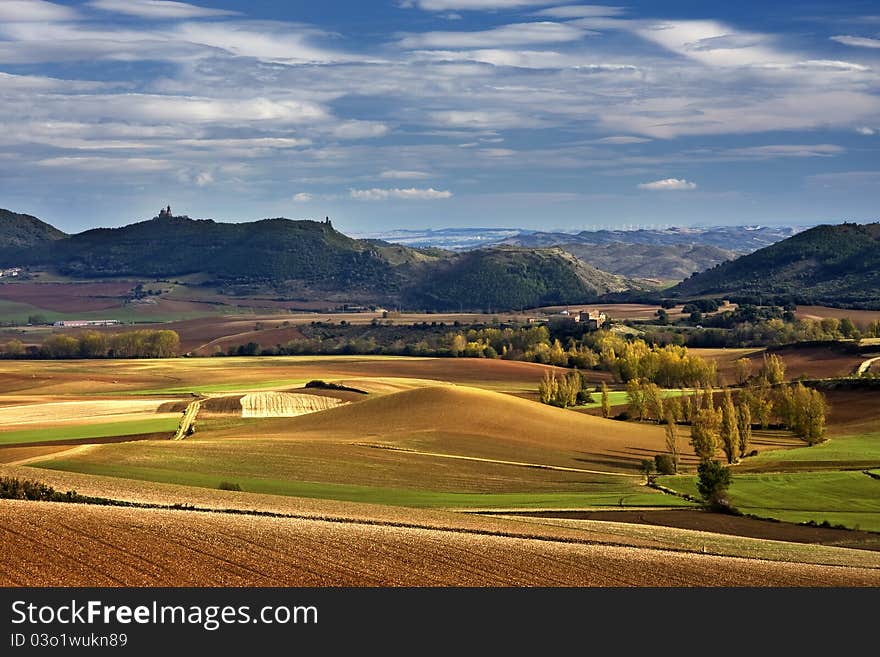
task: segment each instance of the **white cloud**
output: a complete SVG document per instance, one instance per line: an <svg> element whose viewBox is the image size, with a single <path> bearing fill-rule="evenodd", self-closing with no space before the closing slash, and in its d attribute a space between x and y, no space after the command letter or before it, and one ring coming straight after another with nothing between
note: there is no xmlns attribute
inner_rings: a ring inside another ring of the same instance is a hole
<svg viewBox="0 0 880 657"><path fill-rule="evenodd" d="M385 170L379 176L384 179L396 179L407 180L426 179L430 177L430 174L421 171L409 170Z"/></svg>
<svg viewBox="0 0 880 657"><path fill-rule="evenodd" d="M381 137L389 133L389 128L384 124L377 122L352 120L339 124L332 129L333 136L342 139L361 139Z"/></svg>
<svg viewBox="0 0 880 657"><path fill-rule="evenodd" d="M313 200L313 195L309 193L305 192L296 193L292 198L293 201L299 203L307 203Z"/></svg>
<svg viewBox="0 0 880 657"><path fill-rule="evenodd" d="M566 19L616 16L626 12L625 8L603 5L572 5L568 6L553 7L538 11L534 15Z"/></svg>
<svg viewBox="0 0 880 657"><path fill-rule="evenodd" d="M595 140L595 143L618 145L625 144L635 144L649 142L653 140L647 138L627 135L621 135L619 136L611 136Z"/></svg>
<svg viewBox="0 0 880 657"><path fill-rule="evenodd" d="M845 45L855 47L876 48L880 48L880 39L843 35L831 36L831 41L832 40Z"/></svg>
<svg viewBox="0 0 880 657"><path fill-rule="evenodd" d="M697 184L683 179L669 178L651 182L638 184L639 189L654 191L679 191L692 190L697 188Z"/></svg>
<svg viewBox="0 0 880 657"><path fill-rule="evenodd" d="M845 148L832 144L818 144L814 145L771 145L737 148L726 150L725 154L749 156L756 156L760 158L795 157L828 157L842 154L846 152Z"/></svg>
<svg viewBox="0 0 880 657"><path fill-rule="evenodd" d="M402 47L411 49L438 48L481 48L497 46L511 46L525 44L552 43L570 42L580 40L591 32L568 24L552 22L534 22L505 25L483 31L437 31L406 35L398 42Z"/></svg>
<svg viewBox="0 0 880 657"><path fill-rule="evenodd" d="M866 136L872 136L879 132L875 129L867 126L857 127L856 132L859 134Z"/></svg>
<svg viewBox="0 0 880 657"><path fill-rule="evenodd" d="M97 9L145 18L168 19L185 19L234 15L239 12L197 6L187 3L162 0L91 0L88 4Z"/></svg>
<svg viewBox="0 0 880 657"><path fill-rule="evenodd" d="M478 50L424 50L414 51L410 54L418 61L436 61L443 62L466 61L485 63L500 67L504 66L529 69L572 68L587 71L638 71L637 67L627 64L595 64L593 56L587 53L563 53L551 51L496 49L480 49Z"/></svg>
<svg viewBox="0 0 880 657"><path fill-rule="evenodd" d="M741 32L720 22L708 20L687 20L685 21L669 21L637 26L634 32L643 38L680 55L714 66L748 66L772 64L794 64L797 60L793 55L780 51L773 47L771 39L767 35Z"/></svg>
<svg viewBox="0 0 880 657"><path fill-rule="evenodd" d="M168 161L146 158L82 157L57 157L40 160L36 163L43 167L60 168L93 172L111 172L125 175L134 172L150 172L166 170L172 167Z"/></svg>
<svg viewBox="0 0 880 657"><path fill-rule="evenodd" d="M513 155L517 152L510 149L500 148L483 148L485 149L480 149L480 153L488 157L493 158L505 158Z"/></svg>
<svg viewBox="0 0 880 657"><path fill-rule="evenodd" d="M147 94L118 94L114 95L69 97L66 101L70 115L86 116L92 119L104 118L120 120L138 120L157 123L181 123L231 125L260 123L289 124L322 122L330 118L325 109L316 104L308 101L262 98L255 98L248 100L153 95Z"/></svg>
<svg viewBox="0 0 880 657"><path fill-rule="evenodd" d="M553 4L558 0L406 0L400 5L407 8L416 6L421 9L427 11L470 10L492 10L515 9L526 7Z"/></svg>
<svg viewBox="0 0 880 657"><path fill-rule="evenodd" d="M197 186L202 187L210 185L214 183L214 177L212 173L208 171L202 171L197 174L194 181Z"/></svg>
<svg viewBox="0 0 880 657"><path fill-rule="evenodd" d="M441 124L456 127L462 127L478 129L498 129L522 126L527 122L525 118L515 112L504 110L445 110L429 112L429 119Z"/></svg>
<svg viewBox="0 0 880 657"><path fill-rule="evenodd" d="M445 190L436 190L432 188L423 189L413 188L402 189L398 188L385 189L379 188L373 188L371 189L351 189L349 194L352 199L362 201L379 201L392 199L409 200L428 200L447 199L453 196L452 192Z"/></svg>
<svg viewBox="0 0 880 657"><path fill-rule="evenodd" d="M222 49L237 56L258 58L265 61L291 63L325 63L349 61L359 61L364 58L315 46L312 41L325 35L320 31L300 25L267 21L224 21L215 23L197 22L187 22L176 26L172 33L176 40Z"/></svg>
<svg viewBox="0 0 880 657"><path fill-rule="evenodd" d="M76 20L80 15L72 8L42 0L1 0L0 5L0 21L13 22L40 22Z"/></svg>
<svg viewBox="0 0 880 657"><path fill-rule="evenodd" d="M250 138L227 138L205 139L175 139L176 144L198 148L215 149L238 149L242 150L253 149L257 150L276 149L287 149L307 147L313 143L311 139L301 138L269 137L254 137Z"/></svg>

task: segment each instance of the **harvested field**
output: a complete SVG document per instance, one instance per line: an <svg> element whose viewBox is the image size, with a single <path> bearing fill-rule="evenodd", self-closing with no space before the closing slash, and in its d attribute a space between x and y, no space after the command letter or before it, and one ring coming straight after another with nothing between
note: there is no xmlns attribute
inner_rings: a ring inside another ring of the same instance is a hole
<svg viewBox="0 0 880 657"><path fill-rule="evenodd" d="M830 390L823 391L830 407L827 417L828 431L831 436L840 436L865 432L875 432L880 431L880 390Z"/></svg>
<svg viewBox="0 0 880 657"><path fill-rule="evenodd" d="M786 367L786 379L790 380L798 377L815 378L830 378L851 375L863 361L864 357L848 352L844 344L815 345L798 343L770 349L689 349L690 352L715 360L718 365L719 374L729 381L734 382L734 361L741 357L748 357L753 363L753 373L757 373L762 366L764 353L774 353L781 358Z"/></svg>
<svg viewBox="0 0 880 657"><path fill-rule="evenodd" d="M339 406L344 402L330 397L282 392L247 393L240 399L241 417L248 418L294 417L325 410Z"/></svg>
<svg viewBox="0 0 880 657"><path fill-rule="evenodd" d="M443 359L371 356L311 356L307 357L277 357L94 361L0 361L0 389L18 395L113 395L124 394L183 395L195 392L246 392L258 390L286 390L303 385L311 380L350 381L355 388L364 388L355 381L364 377L376 382L406 380L410 387L433 382L461 383L506 392L534 391L548 366L532 363L483 359Z"/></svg>
<svg viewBox="0 0 880 657"><path fill-rule="evenodd" d="M33 464L42 468L211 487L224 480L238 482L245 491L418 506L463 507L559 506L566 508L613 504L670 506L684 504L683 499L643 488L638 470L640 460L664 449L664 429L655 425L635 425L587 416L496 393L454 386L419 389L375 398L295 418L262 419L216 425L207 418L192 439L181 443L151 442L101 446L87 453Z"/></svg>
<svg viewBox="0 0 880 657"><path fill-rule="evenodd" d="M656 425L624 423L560 409L510 396L463 386L422 387L373 399L294 420L287 429L301 435L358 441L382 442L412 449L479 457L545 463L567 467L636 472L640 459L664 449L665 437L662 428ZM683 449L685 462L693 454Z"/></svg>
<svg viewBox="0 0 880 657"><path fill-rule="evenodd" d="M790 542L836 546L875 551L880 551L880 534L876 533L792 524L690 509L671 510L658 509L650 510L543 511L523 512L516 514L529 518L537 517L603 521L678 528L731 535Z"/></svg>
<svg viewBox="0 0 880 657"><path fill-rule="evenodd" d="M876 586L880 583L880 571L861 568L818 566L659 551L639 548L581 544L375 524L166 511L7 501L0 502L0 532L4 543L20 546L0 555L0 585L97 586L497 586L501 585L642 586L734 585L747 586L812 586L821 585Z"/></svg>
<svg viewBox="0 0 880 657"><path fill-rule="evenodd" d="M820 306L798 306L795 312L797 319L805 319L820 320L826 318L834 318L841 319L847 317L851 319L857 326L864 326L874 321L880 320L880 310L867 310L845 309Z"/></svg>
<svg viewBox="0 0 880 657"><path fill-rule="evenodd" d="M0 464L10 464L17 463L32 459L39 459L68 450L70 448L68 444L62 445L53 445L47 446L43 445L33 446L5 446L0 449Z"/></svg>
<svg viewBox="0 0 880 657"><path fill-rule="evenodd" d="M118 308L122 305L124 296L134 288L134 283L25 283L17 283L0 285L0 299L29 304L41 309L63 313L76 313Z"/></svg>
<svg viewBox="0 0 880 657"><path fill-rule="evenodd" d="M55 425L63 423L83 423L114 422L125 420L145 419L155 417L164 403L171 400L157 399L127 399L121 400L71 401L58 401L43 403L0 407L0 430L26 427L21 425Z"/></svg>

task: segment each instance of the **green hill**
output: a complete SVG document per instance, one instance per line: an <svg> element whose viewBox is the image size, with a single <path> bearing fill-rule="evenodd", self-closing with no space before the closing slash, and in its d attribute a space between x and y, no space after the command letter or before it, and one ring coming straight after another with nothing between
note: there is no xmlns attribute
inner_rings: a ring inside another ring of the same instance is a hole
<svg viewBox="0 0 880 657"><path fill-rule="evenodd" d="M824 225L813 228L753 253L719 265L689 278L668 291L669 295L684 298L710 295L752 300L786 299L805 304L815 303L856 307L880 307L880 222L864 225L846 223L839 225Z"/></svg>
<svg viewBox="0 0 880 657"><path fill-rule="evenodd" d="M31 247L65 237L65 233L31 215L17 213L4 209L0 209L0 250L14 248Z"/></svg>
<svg viewBox="0 0 880 657"><path fill-rule="evenodd" d="M296 221L280 218L244 223L222 223L179 216L163 216L118 228L101 228L15 250L17 264L54 270L63 275L85 278L127 277L162 278L199 274L208 275L208 285L235 290L247 288L284 297L332 299L339 302L383 304L433 310L472 309L511 309L555 303L583 303L627 288L625 279L595 269L562 250L500 247L459 254L437 249L416 249L380 241L352 239L334 229L330 222Z"/></svg>
<svg viewBox="0 0 880 657"><path fill-rule="evenodd" d="M473 309L504 309L584 302L612 292L624 291L629 287L625 279L596 269L559 248L533 249L514 247L496 247L453 255L433 264L419 283L407 291L407 301L413 306Z"/></svg>

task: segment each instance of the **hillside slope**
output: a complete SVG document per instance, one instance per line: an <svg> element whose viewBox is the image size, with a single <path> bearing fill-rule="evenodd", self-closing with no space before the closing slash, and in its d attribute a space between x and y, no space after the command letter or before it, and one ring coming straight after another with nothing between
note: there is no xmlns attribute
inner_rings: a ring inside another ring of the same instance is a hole
<svg viewBox="0 0 880 657"><path fill-rule="evenodd" d="M560 245L562 248L576 256L583 261L603 271L632 278L653 279L672 281L682 280L696 272L700 272L737 257L734 251L711 245L690 244L674 245L654 245L615 243L603 244L589 244L576 243Z"/></svg>
<svg viewBox="0 0 880 657"><path fill-rule="evenodd" d="M880 307L880 223L859 225L846 223L839 225L824 225L805 231L783 241L691 277L670 290L670 296L687 297L706 295L763 298L786 297L803 304L847 305L853 307Z"/></svg>
<svg viewBox="0 0 880 657"><path fill-rule="evenodd" d="M454 309L488 310L512 309L589 301L605 294L627 290L633 285L621 277L598 270L559 248L531 249L512 247L496 247L452 255L435 263L423 271L419 281L407 291L405 298L407 304L416 307L438 307Z"/></svg>
<svg viewBox="0 0 880 657"><path fill-rule="evenodd" d="M0 209L0 251L11 248L18 248L31 247L65 237L65 233L31 215L17 213L4 209Z"/></svg>

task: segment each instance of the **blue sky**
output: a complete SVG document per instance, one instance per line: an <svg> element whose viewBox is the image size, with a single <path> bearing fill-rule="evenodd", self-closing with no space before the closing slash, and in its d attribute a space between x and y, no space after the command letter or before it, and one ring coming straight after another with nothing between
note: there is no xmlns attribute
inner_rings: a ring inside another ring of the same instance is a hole
<svg viewBox="0 0 880 657"><path fill-rule="evenodd" d="M336 227L356 233L401 228L496 226L569 230L600 227L774 223L800 224L877 219L880 182L880 11L875 2L662 2L595 5L528 0L232 1L188 3L155 0L1 0L0 19L0 206L37 215L70 232L152 217L163 204L194 217L236 220L333 217Z"/></svg>

